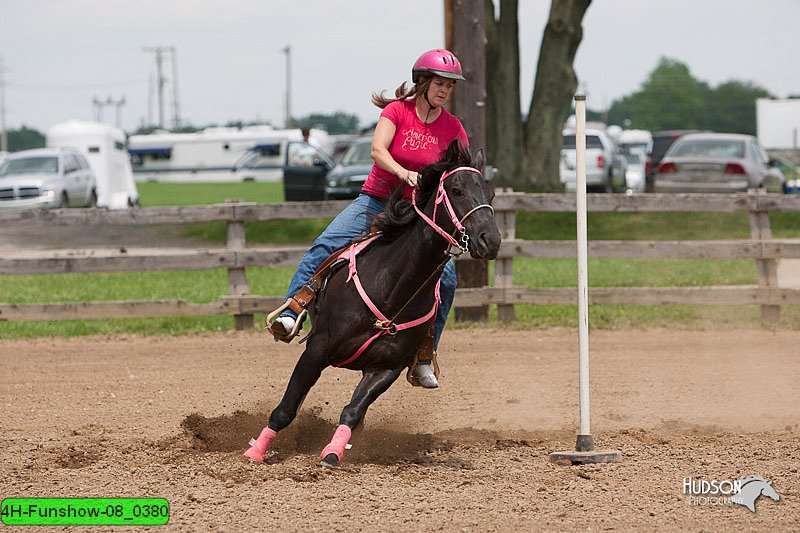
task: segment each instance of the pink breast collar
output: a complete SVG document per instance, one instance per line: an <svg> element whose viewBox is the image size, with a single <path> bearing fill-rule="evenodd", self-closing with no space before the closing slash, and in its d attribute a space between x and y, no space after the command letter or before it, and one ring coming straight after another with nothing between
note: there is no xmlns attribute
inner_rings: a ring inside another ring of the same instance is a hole
<svg viewBox="0 0 800 533"><path fill-rule="evenodd" d="M379 337L386 334L394 335L399 331L415 327L428 322L435 316L440 300L440 295L439 291L440 281L437 281L435 288L435 299L432 309L425 315L415 320L400 324L395 324L380 311L367 294L358 276L356 265L356 255L378 238L380 233L368 239L351 245L349 249L339 257L349 261L349 273L346 282L353 280L354 284L363 301L376 318L374 326L379 330L374 335L364 342L356 352L343 361L332 366L341 367L354 361Z"/></svg>

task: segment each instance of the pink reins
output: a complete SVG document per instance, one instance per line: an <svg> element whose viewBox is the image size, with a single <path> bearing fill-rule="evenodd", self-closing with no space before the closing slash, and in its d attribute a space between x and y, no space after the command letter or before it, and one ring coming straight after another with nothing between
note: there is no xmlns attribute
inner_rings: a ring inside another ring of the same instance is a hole
<svg viewBox="0 0 800 533"><path fill-rule="evenodd" d="M427 217L417 206L415 195L416 188L412 193L412 203L419 216L450 244L446 253L450 257L467 251L469 238L462 223L471 214L481 208L489 208L494 215L494 209L488 204L481 204L471 209L459 220L444 189L444 180L457 171L471 171L482 175L480 171L472 167L460 167L443 173L437 190L432 218ZM357 254L380 236L376 235L368 239L354 244L348 249L349 263L349 271L346 284L352 279L359 294L364 302L376 318L375 327L379 330L363 343L355 353L345 360L332 366L341 367L354 361L379 337L386 334L394 335L399 331L415 327L426 323L435 317L441 299L440 294L440 278L436 284L434 290L434 303L432 309L422 317L402 324L395 324L393 320L386 317L377 307L365 291L357 273L356 262ZM434 223L437 206L442 202L456 228L461 234L462 239L460 243ZM453 254L450 250L455 247L461 251ZM443 261L437 272L445 265Z"/></svg>

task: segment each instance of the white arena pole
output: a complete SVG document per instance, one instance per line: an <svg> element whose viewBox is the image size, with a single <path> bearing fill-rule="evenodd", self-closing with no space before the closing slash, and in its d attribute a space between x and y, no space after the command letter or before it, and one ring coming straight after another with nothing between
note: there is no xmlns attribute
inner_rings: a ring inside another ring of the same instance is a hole
<svg viewBox="0 0 800 533"><path fill-rule="evenodd" d="M592 451L594 447L592 440L590 428L589 371L588 299L588 261L586 167L586 126L585 122L586 100L585 95L575 95L576 126L576 199L577 233L578 304L579 364L580 429L576 447L577 451Z"/></svg>
<svg viewBox="0 0 800 533"><path fill-rule="evenodd" d="M571 465L594 463L616 462L620 461L620 452L615 450L607 451L595 451L590 426L589 367L588 293L588 248L587 225L586 142L586 95L575 95L576 135L576 206L577 230L578 303L579 367L579 434L577 435L575 452L555 452L550 454L550 460L558 464Z"/></svg>

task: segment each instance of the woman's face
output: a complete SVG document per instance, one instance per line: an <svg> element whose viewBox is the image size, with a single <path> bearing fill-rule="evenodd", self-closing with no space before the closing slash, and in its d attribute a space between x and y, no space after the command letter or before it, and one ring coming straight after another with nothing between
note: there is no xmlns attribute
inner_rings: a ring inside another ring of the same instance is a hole
<svg viewBox="0 0 800 533"><path fill-rule="evenodd" d="M441 107L449 98L455 85L455 80L450 79L438 76L434 76L433 78L427 94L428 100L434 107Z"/></svg>

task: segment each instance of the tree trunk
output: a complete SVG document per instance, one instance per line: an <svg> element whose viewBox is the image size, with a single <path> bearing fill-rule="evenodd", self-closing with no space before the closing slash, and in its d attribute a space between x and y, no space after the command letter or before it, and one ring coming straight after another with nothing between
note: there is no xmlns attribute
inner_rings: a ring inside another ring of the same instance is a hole
<svg viewBox="0 0 800 533"><path fill-rule="evenodd" d="M470 143L470 150L474 153L485 146L486 138L485 130L486 76L486 56L485 23L483 0L448 0L445 4L446 20L450 29L446 32L447 46L460 59L466 80L458 84L453 95L453 110L459 117L467 133ZM486 260L468 260L456 262L456 268L459 287L483 287L488 285L488 264ZM488 306L455 308L455 318L459 321L488 321Z"/></svg>
<svg viewBox="0 0 800 533"><path fill-rule="evenodd" d="M495 18L495 9L493 0L484 0L485 8L485 29L487 41L486 56L487 101L486 110L486 149L487 163L498 169L497 181L493 184L498 187L511 187L524 185L525 181L522 171L523 128L520 110L520 70L518 24L518 0L500 0L499 18Z"/></svg>
<svg viewBox="0 0 800 533"><path fill-rule="evenodd" d="M579 84L572 64L582 37L582 20L591 0L552 0L549 18L542 41L530 109L524 128L524 145L523 174L535 188L545 191L557 191L563 189L559 179L559 164L562 141L562 127L569 111L571 101Z"/></svg>

